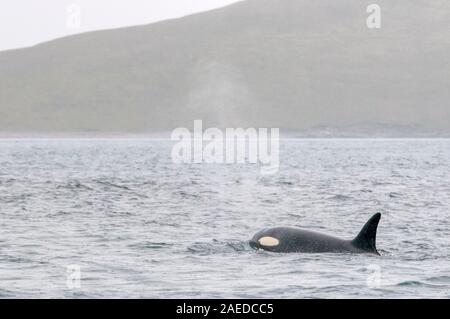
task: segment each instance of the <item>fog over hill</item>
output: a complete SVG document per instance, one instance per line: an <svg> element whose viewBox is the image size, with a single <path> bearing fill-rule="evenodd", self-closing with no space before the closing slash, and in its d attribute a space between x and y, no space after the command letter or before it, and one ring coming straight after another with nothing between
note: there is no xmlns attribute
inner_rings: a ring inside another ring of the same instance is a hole
<svg viewBox="0 0 450 319"><path fill-rule="evenodd" d="M224 8L143 26L88 33L59 39L30 48L0 52L0 132L113 132L136 133L167 131L180 126L192 128L194 119L203 119L205 127L277 127L306 135L370 135L450 135L450 0L378 0L382 15L382 29L368 29L366 23L368 2L357 0L247 0Z"/></svg>

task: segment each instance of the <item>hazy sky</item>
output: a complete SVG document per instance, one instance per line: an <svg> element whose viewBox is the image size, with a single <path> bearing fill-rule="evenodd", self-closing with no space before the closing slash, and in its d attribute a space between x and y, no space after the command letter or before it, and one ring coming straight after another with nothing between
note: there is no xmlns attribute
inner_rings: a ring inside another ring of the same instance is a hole
<svg viewBox="0 0 450 319"><path fill-rule="evenodd" d="M0 51L10 49L29 46L63 36L95 30L106 29L142 24L173 18L230 4L240 0L37 0L17 0L9 1L3 0L0 7Z"/></svg>

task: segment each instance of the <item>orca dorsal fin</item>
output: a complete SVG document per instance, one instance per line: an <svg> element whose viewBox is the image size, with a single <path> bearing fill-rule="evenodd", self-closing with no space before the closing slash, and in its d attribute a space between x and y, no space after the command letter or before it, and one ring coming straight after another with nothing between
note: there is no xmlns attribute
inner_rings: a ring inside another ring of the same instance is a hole
<svg viewBox="0 0 450 319"><path fill-rule="evenodd" d="M381 213L377 213L371 217L363 227L359 234L352 240L352 244L356 247L365 251L374 253L378 254L376 247L376 236L378 224L381 217Z"/></svg>

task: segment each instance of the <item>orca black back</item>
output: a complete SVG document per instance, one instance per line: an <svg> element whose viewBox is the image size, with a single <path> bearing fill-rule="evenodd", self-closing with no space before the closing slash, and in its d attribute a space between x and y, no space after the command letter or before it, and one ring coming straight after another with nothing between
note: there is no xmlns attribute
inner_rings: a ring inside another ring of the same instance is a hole
<svg viewBox="0 0 450 319"><path fill-rule="evenodd" d="M259 249L263 249L267 251L289 253L289 252L310 253L339 252L364 253L379 254L376 248L376 236L378 224L381 217L381 213L377 213L368 220L359 233L353 240L347 240L308 230L290 227L279 227L264 229L255 234L249 243L252 248Z"/></svg>

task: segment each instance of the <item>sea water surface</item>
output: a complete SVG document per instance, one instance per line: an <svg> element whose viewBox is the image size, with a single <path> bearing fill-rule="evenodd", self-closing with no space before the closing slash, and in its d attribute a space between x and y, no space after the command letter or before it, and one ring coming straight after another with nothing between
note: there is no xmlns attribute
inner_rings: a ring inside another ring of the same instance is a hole
<svg viewBox="0 0 450 319"><path fill-rule="evenodd" d="M450 298L450 140L376 140L372 139L284 140L280 142L280 170L276 175L262 176L256 164L173 164L170 155L173 141L134 139L6 139L0 141L0 298L178 298L407 298ZM378 231L377 246L382 256L343 254L280 254L252 250L247 242L256 231L268 226L295 226L315 230L350 239L355 236L366 221L376 212L383 213ZM79 280L72 273L80 267Z"/></svg>

